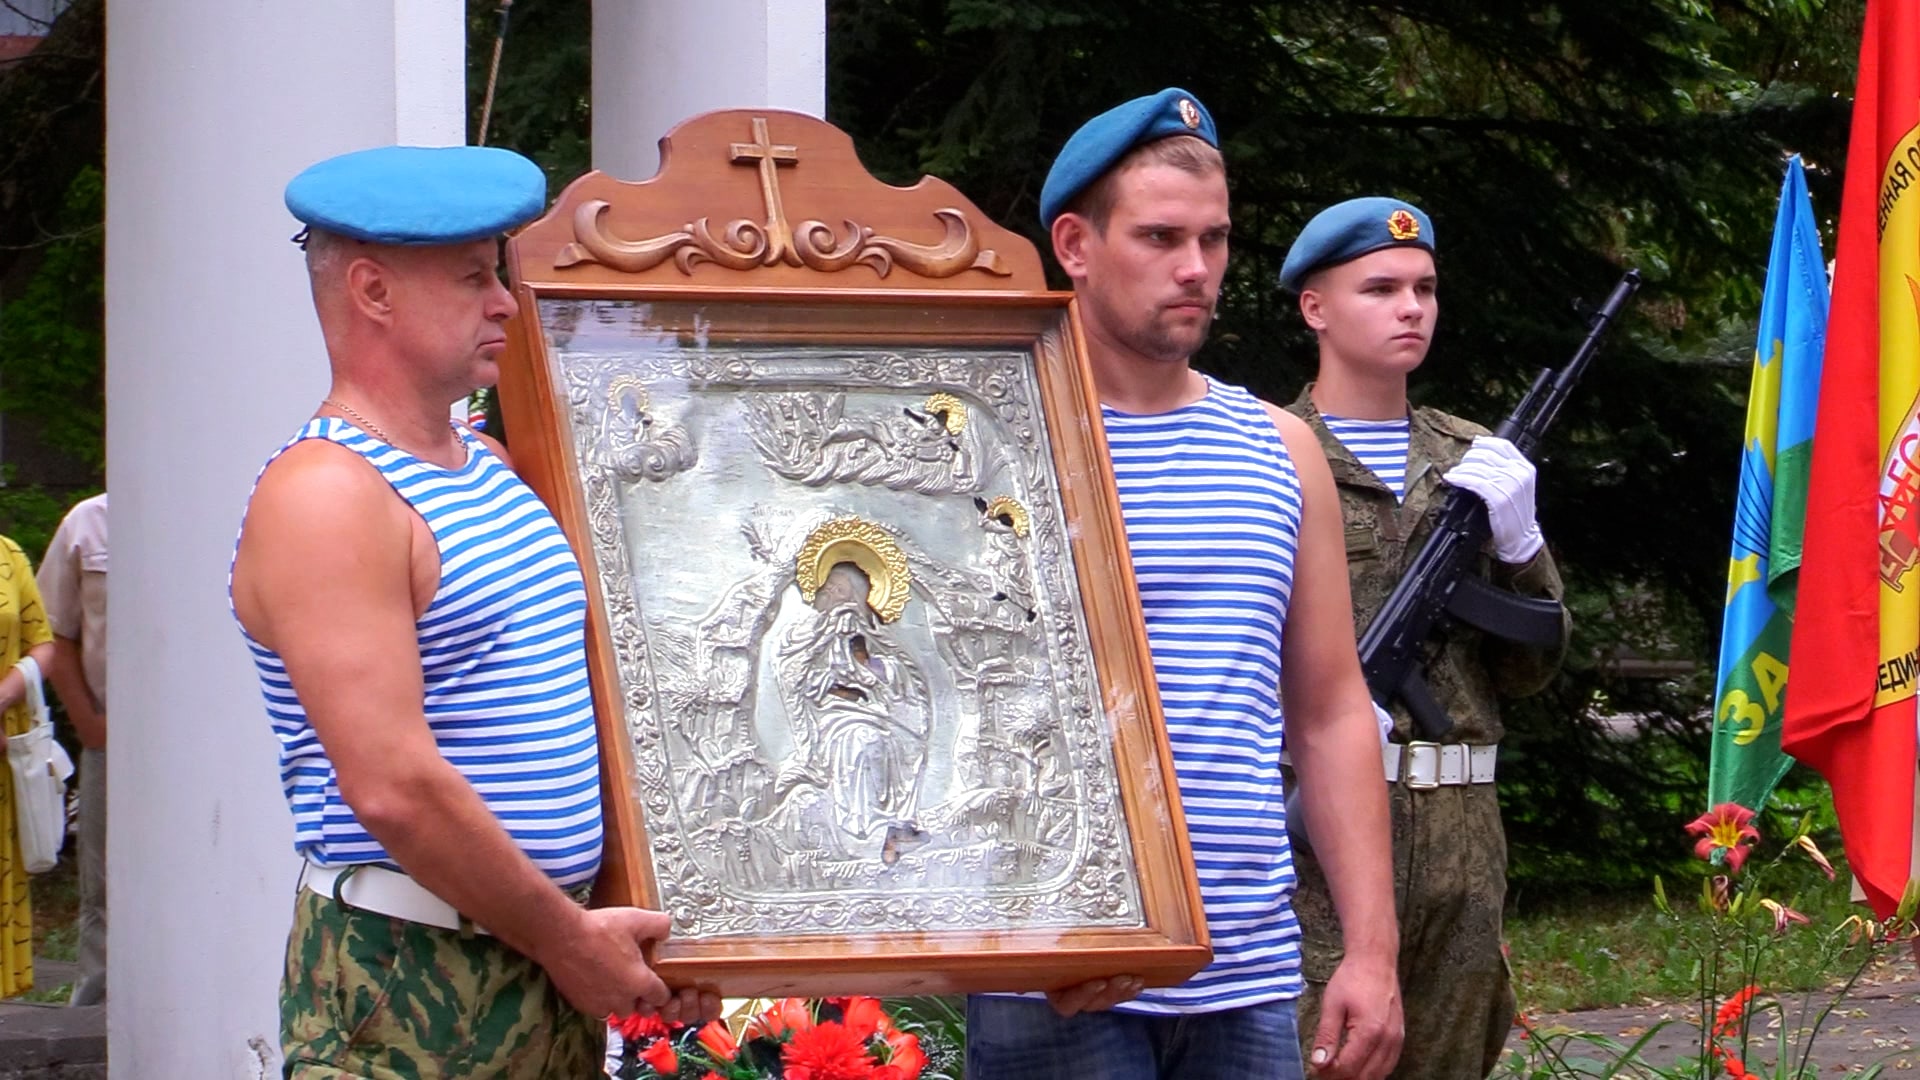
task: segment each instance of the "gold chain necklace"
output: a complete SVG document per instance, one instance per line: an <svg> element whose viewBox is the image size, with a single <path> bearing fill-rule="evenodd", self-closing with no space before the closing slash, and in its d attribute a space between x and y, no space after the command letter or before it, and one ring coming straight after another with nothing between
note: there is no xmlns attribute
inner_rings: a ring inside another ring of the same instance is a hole
<svg viewBox="0 0 1920 1080"><path fill-rule="evenodd" d="M356 410L345 404L329 397L323 400L323 404L329 405L345 413L371 434L383 441L392 444L393 440L380 428L369 420Z"/></svg>

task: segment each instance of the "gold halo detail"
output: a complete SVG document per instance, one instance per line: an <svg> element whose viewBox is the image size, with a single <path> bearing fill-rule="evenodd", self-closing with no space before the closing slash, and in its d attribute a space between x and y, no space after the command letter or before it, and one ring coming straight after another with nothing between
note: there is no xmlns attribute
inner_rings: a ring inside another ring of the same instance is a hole
<svg viewBox="0 0 1920 1080"><path fill-rule="evenodd" d="M967 408L959 398L949 393L940 392L929 395L923 407L929 412L943 415L946 429L949 434L958 434L965 428L967 421Z"/></svg>
<svg viewBox="0 0 1920 1080"><path fill-rule="evenodd" d="M650 393L646 384L639 376L624 373L610 381L608 388L608 404L614 406L618 405L624 392L632 389L635 393L635 407L638 412L647 412L650 407Z"/></svg>
<svg viewBox="0 0 1920 1080"><path fill-rule="evenodd" d="M1028 536L1030 531L1030 516L1028 510L1018 501L1012 497L1003 495L995 498L986 506L985 515L990 518L1005 516L1010 520L1013 532L1017 537L1024 538Z"/></svg>
<svg viewBox="0 0 1920 1080"><path fill-rule="evenodd" d="M905 555L896 540L880 525L855 517L831 519L811 532L796 557L796 580L804 600L811 604L834 566L849 561L867 575L869 587L866 603L885 623L899 618L910 596L911 571Z"/></svg>

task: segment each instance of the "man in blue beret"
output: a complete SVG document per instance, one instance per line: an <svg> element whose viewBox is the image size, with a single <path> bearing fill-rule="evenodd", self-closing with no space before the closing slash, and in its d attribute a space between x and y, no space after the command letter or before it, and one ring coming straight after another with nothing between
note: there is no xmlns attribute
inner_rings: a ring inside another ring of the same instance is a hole
<svg viewBox="0 0 1920 1080"><path fill-rule="evenodd" d="M1192 94L1172 88L1096 116L1070 138L1046 180L1040 204L1056 257L1075 285L1215 958L1183 986L1150 989L1125 976L1052 992L1049 1000L981 995L969 1001L967 1075L984 1079L1074 1076L1114 1078L1302 1078L1294 1005L1302 984L1279 756L1283 743L1300 767L1306 801L1329 825L1320 839L1333 872L1348 949L1308 1051L1317 1077L1378 1078L1393 1065L1401 1041L1386 801L1378 776L1378 735L1354 647L1340 541L1337 497L1319 446L1299 418L1192 369L1190 358L1206 338L1225 272L1230 224L1224 165L1212 119Z"/></svg>
<svg viewBox="0 0 1920 1080"><path fill-rule="evenodd" d="M602 854L599 760L584 646L586 594L581 571L553 516L515 475L500 444L449 421L452 404L493 383L515 301L498 277L498 235L543 210L545 177L531 161L502 149L386 147L333 158L307 169L287 186L287 207L304 223L307 270L333 377L325 400L261 473L248 506L231 575L232 605L257 665L303 865L281 994L283 1052L288 1077L494 1076L523 1078L597 1075L604 1017L644 1009L678 1020L718 1012L718 1000L669 990L643 960L642 945L669 932L661 912L582 906Z"/></svg>
<svg viewBox="0 0 1920 1080"><path fill-rule="evenodd" d="M1360 198L1331 207L1310 220L1288 253L1280 278L1319 340L1318 376L1288 409L1311 428L1328 460L1339 495L1356 627L1367 627L1424 541L1447 484L1470 491L1486 503L1494 531L1480 571L1492 584L1527 596L1559 599L1563 587L1534 516L1535 470L1516 448L1471 422L1428 408L1410 408L1406 382L1427 356L1437 317L1434 225L1419 208L1394 198ZM1403 706L1394 705L1391 739L1383 748L1383 773L1390 790L1401 936L1400 973L1406 1016L1406 1048L1394 1077L1436 1079L1484 1076L1495 1067L1516 1011L1501 947L1505 846L1494 782L1495 746L1502 733L1496 696L1534 693L1552 679L1567 646L1564 621L1560 641L1548 649L1518 645L1461 625L1451 626L1423 669L1426 681L1454 724L1439 744L1421 740ZM1301 1006L1303 1019L1319 1010L1341 955L1335 868L1315 837L1311 850L1296 849L1300 885L1296 903L1304 938L1308 989ZM1308 813L1315 834L1322 819Z"/></svg>

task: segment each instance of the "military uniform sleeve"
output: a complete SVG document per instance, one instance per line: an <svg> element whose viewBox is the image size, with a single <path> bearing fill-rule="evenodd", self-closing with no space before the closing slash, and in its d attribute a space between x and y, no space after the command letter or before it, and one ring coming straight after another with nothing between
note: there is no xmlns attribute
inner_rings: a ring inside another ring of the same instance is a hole
<svg viewBox="0 0 1920 1080"><path fill-rule="evenodd" d="M1523 645L1488 635L1484 647L1485 663L1498 693L1513 697L1526 696L1543 690L1553 679L1564 661L1570 639L1571 615L1563 608L1559 639L1554 645L1544 649ZM1534 558L1524 565L1514 566L1494 561L1492 584L1523 596L1560 601L1564 599L1564 585L1548 547L1543 545Z"/></svg>

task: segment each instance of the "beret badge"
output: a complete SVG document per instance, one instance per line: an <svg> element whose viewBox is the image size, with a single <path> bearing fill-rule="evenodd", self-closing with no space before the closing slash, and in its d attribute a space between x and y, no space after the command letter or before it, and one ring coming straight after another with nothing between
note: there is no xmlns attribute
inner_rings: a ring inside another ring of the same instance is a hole
<svg viewBox="0 0 1920 1080"><path fill-rule="evenodd" d="M1418 239L1420 234L1420 225L1411 213L1403 209L1397 209L1387 217L1386 225L1389 235L1396 241L1409 241Z"/></svg>
<svg viewBox="0 0 1920 1080"><path fill-rule="evenodd" d="M1201 125L1201 117L1196 103L1191 98L1181 98L1178 103L1177 108L1181 120L1189 130L1198 130Z"/></svg>

